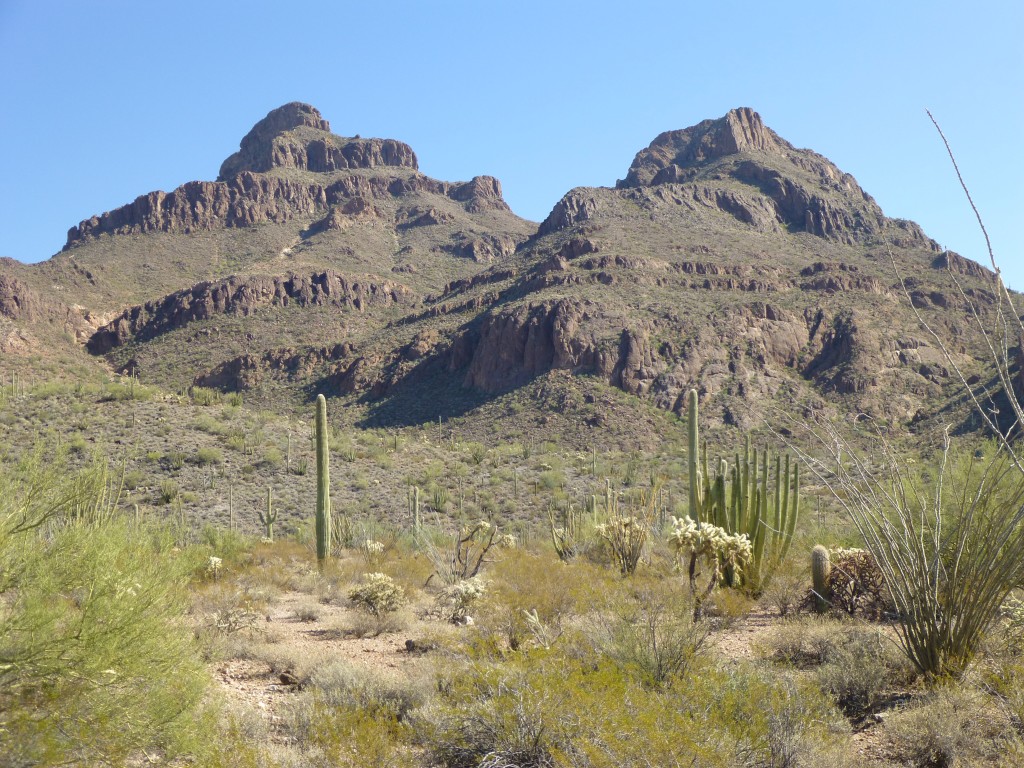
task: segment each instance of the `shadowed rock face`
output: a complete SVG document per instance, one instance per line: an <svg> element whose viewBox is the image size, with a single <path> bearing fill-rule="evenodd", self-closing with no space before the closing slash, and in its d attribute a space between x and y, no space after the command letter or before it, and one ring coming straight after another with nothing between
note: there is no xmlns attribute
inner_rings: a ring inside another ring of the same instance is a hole
<svg viewBox="0 0 1024 768"><path fill-rule="evenodd" d="M147 340L197 321L228 313L248 315L262 307L283 306L294 303L300 306L329 305L360 310L370 306L414 301L412 293L406 286L388 281L378 282L354 279L329 271L310 275L289 275L233 277L214 283L202 283L153 302L130 308L91 335L87 347L94 354L103 354L133 339Z"/></svg>

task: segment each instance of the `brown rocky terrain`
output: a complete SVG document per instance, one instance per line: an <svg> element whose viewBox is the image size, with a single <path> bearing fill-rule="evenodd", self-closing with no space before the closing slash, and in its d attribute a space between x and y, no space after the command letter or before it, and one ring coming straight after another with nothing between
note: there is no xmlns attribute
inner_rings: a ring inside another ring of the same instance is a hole
<svg viewBox="0 0 1024 768"><path fill-rule="evenodd" d="M981 375L985 353L969 322L973 306L984 314L994 296L988 269L941 249L912 222L888 218L852 177L815 152L796 148L765 126L757 113L745 107L684 130L664 132L639 153L616 186L568 191L538 228L513 215L502 198L500 183L487 175L452 184L421 175L414 150L397 140L337 137L315 108L295 102L274 110L254 126L212 182L190 182L169 193L155 192L71 228L64 251L34 269L12 264L0 286L0 313L21 323L61 323L115 369L140 371L153 382L177 389L194 383L246 393L265 405L301 405L313 391L327 391L369 422L408 423L423 418L426 391L431 413L463 413L558 371L557 387L572 389L572 381L616 388L652 406L679 413L686 390L698 387L711 423L750 426L769 410L810 400L905 426L944 409L955 388L943 353L919 326L914 307L944 334L965 370Z"/></svg>

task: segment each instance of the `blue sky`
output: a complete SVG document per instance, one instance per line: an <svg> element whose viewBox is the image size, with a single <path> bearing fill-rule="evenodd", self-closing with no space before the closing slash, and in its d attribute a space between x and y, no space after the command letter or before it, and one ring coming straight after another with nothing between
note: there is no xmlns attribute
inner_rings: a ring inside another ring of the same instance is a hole
<svg viewBox="0 0 1024 768"><path fill-rule="evenodd" d="M1024 289L1024 239L1018 226L1024 206L1024 45L1024 3L1007 1L810 3L687 2L384 2L375 7L347 2L63 2L0 0L0 153L0 254L37 262L60 250L70 225L155 189L169 190L191 179L211 179L251 125L281 103L300 99L317 106L338 134L393 137L412 144L425 174L452 181L488 173L502 180L507 201L521 216L540 221L566 191L579 185L611 185L625 174L634 154L664 130L682 128L740 106L752 106L784 139L825 155L856 178L889 215L917 220L941 245L987 261L982 238L925 108L940 120L989 229L1001 267L1013 287Z"/></svg>

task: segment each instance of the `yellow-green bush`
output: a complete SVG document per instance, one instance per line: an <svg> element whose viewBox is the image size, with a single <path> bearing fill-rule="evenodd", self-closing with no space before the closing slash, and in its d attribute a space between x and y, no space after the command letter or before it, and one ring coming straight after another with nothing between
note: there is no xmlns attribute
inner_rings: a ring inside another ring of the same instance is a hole
<svg viewBox="0 0 1024 768"><path fill-rule="evenodd" d="M182 618L186 607L186 577L180 560L151 531L141 530L82 497L99 487L91 477L65 476L59 462L37 456L0 477L0 723L0 739L11 765L118 763L136 750L171 749L182 745L183 726L202 695L206 680ZM93 512L68 516L70 510Z"/></svg>

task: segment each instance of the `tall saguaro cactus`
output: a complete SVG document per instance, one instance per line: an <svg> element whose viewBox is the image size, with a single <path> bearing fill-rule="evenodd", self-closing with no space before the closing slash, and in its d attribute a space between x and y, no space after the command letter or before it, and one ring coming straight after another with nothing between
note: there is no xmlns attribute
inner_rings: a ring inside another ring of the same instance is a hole
<svg viewBox="0 0 1024 768"><path fill-rule="evenodd" d="M315 533L318 567L322 570L330 554L331 540L331 529L328 433L326 403L324 395L320 394L317 398L317 406L314 427L316 442L317 482L317 497L315 527Z"/></svg>

